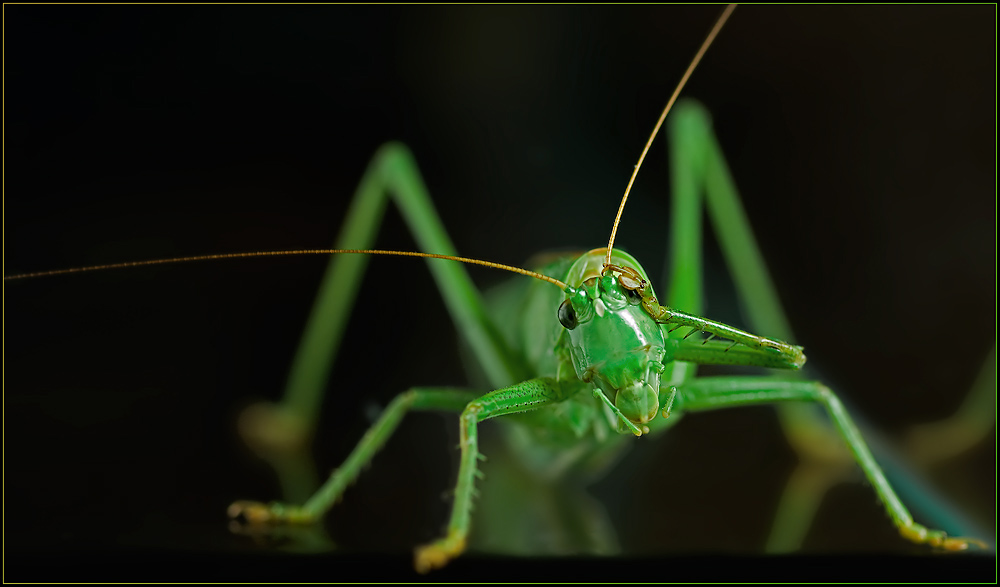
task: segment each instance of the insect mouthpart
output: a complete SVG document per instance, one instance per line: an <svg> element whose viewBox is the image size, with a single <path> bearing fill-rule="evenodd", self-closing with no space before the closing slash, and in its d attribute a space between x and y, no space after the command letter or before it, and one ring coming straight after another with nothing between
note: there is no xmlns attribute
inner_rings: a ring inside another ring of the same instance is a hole
<svg viewBox="0 0 1000 587"><path fill-rule="evenodd" d="M598 389L595 393L614 400L607 402L612 411L617 413L619 417L617 428L618 433L649 433L646 424L655 418L662 407L660 393L660 377L665 369L663 360L666 353L664 347L645 345L622 353L613 359L590 367L584 380L593 382Z"/></svg>
<svg viewBox="0 0 1000 587"><path fill-rule="evenodd" d="M654 387L645 381L637 381L633 385L618 390L615 400L615 404L619 409L624 417L644 429L644 434L649 429L643 425L653 419L659 412L659 394L658 387ZM657 374L655 383L659 383L659 375Z"/></svg>

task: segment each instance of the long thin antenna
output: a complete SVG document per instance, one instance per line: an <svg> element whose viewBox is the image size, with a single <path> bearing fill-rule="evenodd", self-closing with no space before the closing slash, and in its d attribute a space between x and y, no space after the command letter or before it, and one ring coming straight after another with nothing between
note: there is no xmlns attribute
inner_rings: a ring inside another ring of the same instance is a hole
<svg viewBox="0 0 1000 587"><path fill-rule="evenodd" d="M737 5L731 3L726 8L710 32L684 74L666 105L657 122L634 169L620 204L612 229L608 245L604 265L605 269L610 266L613 246L620 221L630 190L646 155L652 143L667 115L690 76L717 35Z"/></svg>
<svg viewBox="0 0 1000 587"><path fill-rule="evenodd" d="M551 283L565 290L567 285L560 280L525 269L483 260L454 256L419 252L384 250L356 249L301 249L299 250L267 251L214 254L128 262L44 271L4 276L4 282L9 281L41 277L47 277L67 274L158 265L199 261L281 256L306 255L358 254L430 258L455 261L509 271Z"/></svg>

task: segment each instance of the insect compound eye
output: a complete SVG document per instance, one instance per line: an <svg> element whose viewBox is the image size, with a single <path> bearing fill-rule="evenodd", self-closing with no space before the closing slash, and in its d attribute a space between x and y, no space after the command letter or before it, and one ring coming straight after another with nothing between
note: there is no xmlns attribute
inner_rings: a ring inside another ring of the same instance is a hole
<svg viewBox="0 0 1000 587"><path fill-rule="evenodd" d="M640 291L635 289L624 289L624 293L626 298L631 305L637 305L641 304L642 300L642 295Z"/></svg>
<svg viewBox="0 0 1000 587"><path fill-rule="evenodd" d="M571 330L575 328L578 324L576 313L569 299L562 302L558 309L557 314L559 321L566 329Z"/></svg>
<svg viewBox="0 0 1000 587"><path fill-rule="evenodd" d="M633 305L637 305L641 303L642 299L642 293L646 286L646 282L638 272L633 269L626 267L621 267L622 271L617 275L618 283L628 302Z"/></svg>

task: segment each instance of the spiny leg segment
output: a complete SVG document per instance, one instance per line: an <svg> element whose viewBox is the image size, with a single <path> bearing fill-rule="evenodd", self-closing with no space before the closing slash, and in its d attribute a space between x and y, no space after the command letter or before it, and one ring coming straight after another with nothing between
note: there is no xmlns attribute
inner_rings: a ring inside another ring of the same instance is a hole
<svg viewBox="0 0 1000 587"><path fill-rule="evenodd" d="M460 412L471 401L477 397L477 393L462 390L435 388L414 388L397 396L383 411L379 418L364 435L358 444L339 468L333 471L327 481L301 506L274 502L267 504L251 501L237 501L229 507L229 517L242 519L251 524L311 524L320 519L341 497L348 486L354 482L362 470L391 436L407 411L439 411Z"/></svg>
<svg viewBox="0 0 1000 587"><path fill-rule="evenodd" d="M478 472L477 463L481 456L478 450L478 423L489 418L538 409L565 399L562 386L552 378L537 378L491 392L469 403L460 415L460 465L451 515L445 537L416 549L414 563L417 571L423 573L441 567L464 551L470 528L470 518L472 507L472 499L475 495L474 482Z"/></svg>
<svg viewBox="0 0 1000 587"><path fill-rule="evenodd" d="M478 398L473 393L437 388L417 388L401 394L388 407L347 458L342 466L333 472L327 482L302 506L287 505L279 502L264 504L258 502L240 501L230 505L230 515L258 524L274 523L303 524L313 523L329 511L396 429L403 416L410 410L429 410L460 411L460 464L452 509L446 535L433 543L417 548L414 557L415 568L422 573L441 567L464 551L469 532L475 480L478 474L477 462L482 457L478 449L478 423L489 418L538 409L565 399L562 386L553 379L540 377L488 393Z"/></svg>

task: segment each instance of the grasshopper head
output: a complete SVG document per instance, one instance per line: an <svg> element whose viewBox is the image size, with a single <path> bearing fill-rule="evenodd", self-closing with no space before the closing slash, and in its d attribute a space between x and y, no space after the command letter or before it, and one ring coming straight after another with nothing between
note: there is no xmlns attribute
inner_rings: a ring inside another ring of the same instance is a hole
<svg viewBox="0 0 1000 587"><path fill-rule="evenodd" d="M643 431L649 431L645 424L657 416L660 406L660 374L664 371L665 343L661 328L641 305L642 297L614 274L601 275L604 249L597 249L582 256L570 270L568 283L580 283L579 287L569 286L566 291L568 296L559 308L558 315L560 322L568 331L571 355L577 376L583 381L593 382L627 419ZM639 266L628 254L615 251L619 261L632 267ZM619 432L628 430L624 423L619 422Z"/></svg>

